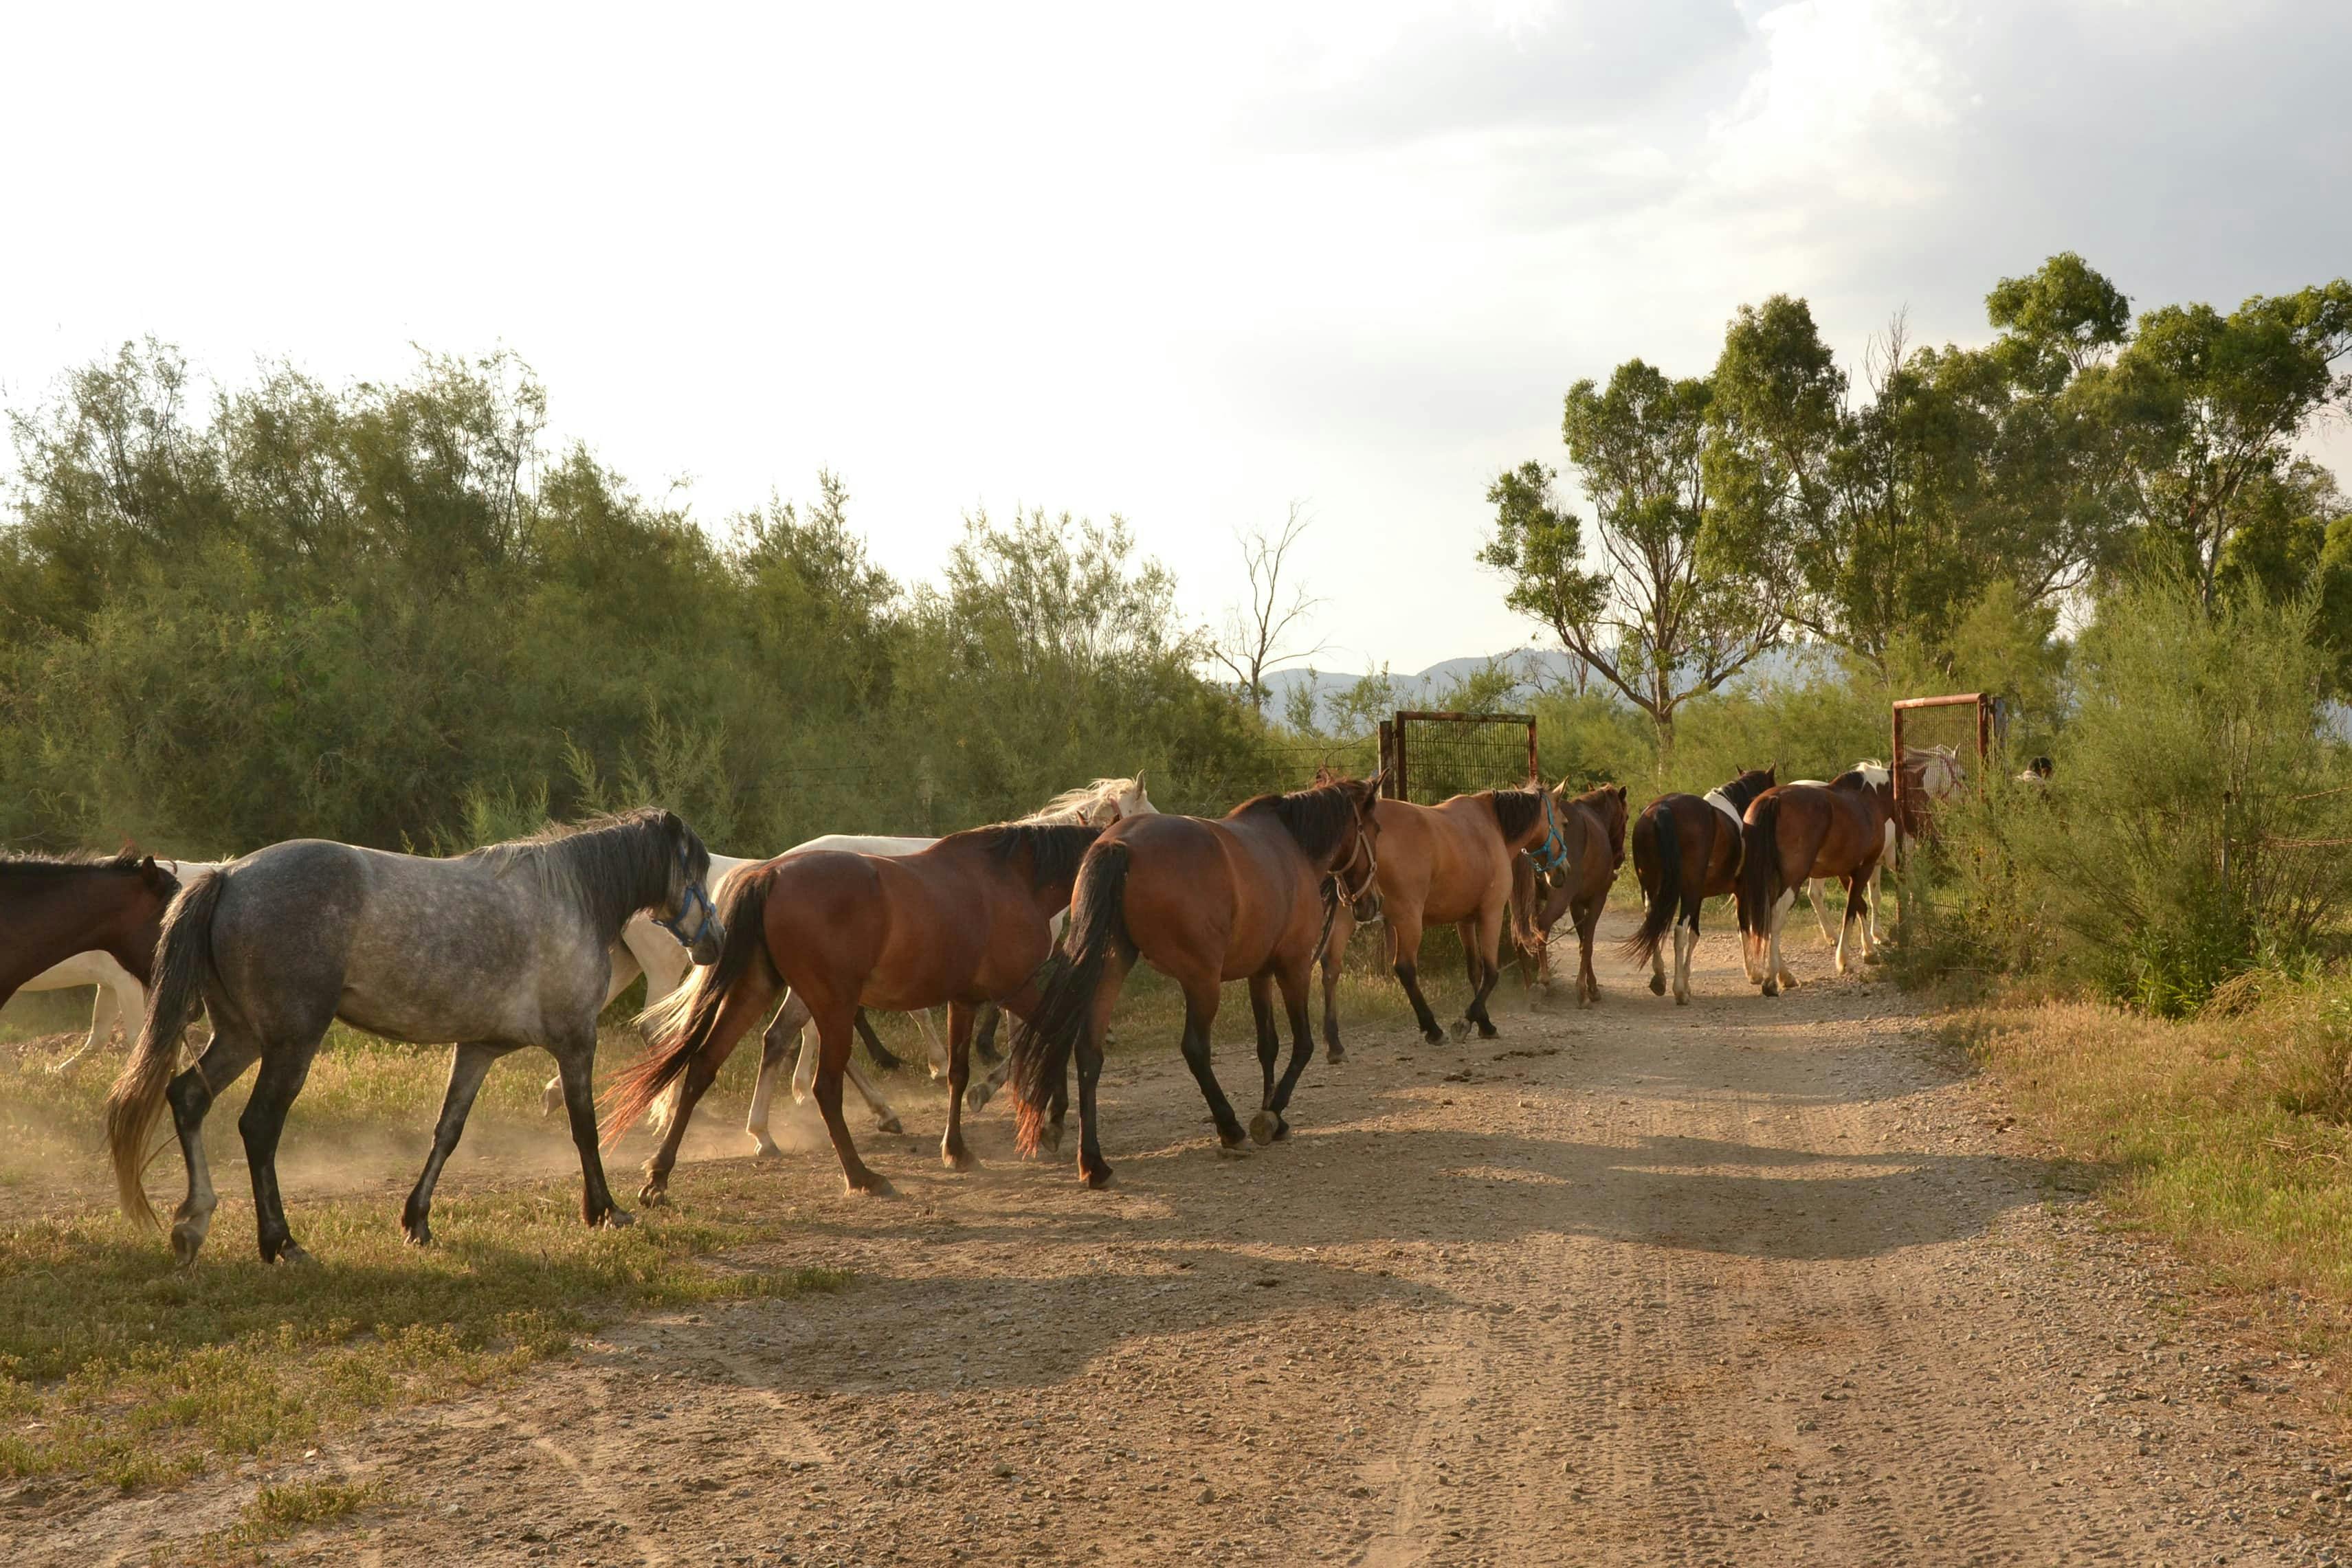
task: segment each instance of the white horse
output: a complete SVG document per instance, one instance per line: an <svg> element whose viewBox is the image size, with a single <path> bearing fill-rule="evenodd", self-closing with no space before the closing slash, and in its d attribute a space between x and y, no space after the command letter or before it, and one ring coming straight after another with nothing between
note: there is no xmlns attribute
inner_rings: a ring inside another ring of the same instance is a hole
<svg viewBox="0 0 2352 1568"><path fill-rule="evenodd" d="M113 957L104 952L91 951L74 955L34 977L18 988L22 991L68 989L90 985L97 988L88 1036L80 1046L49 1069L54 1072L64 1072L109 1038L120 1022L128 1040L135 1037L146 1006L145 987ZM199 874L223 863L188 861L158 861L158 864L172 872L184 887Z"/></svg>
<svg viewBox="0 0 2352 1568"><path fill-rule="evenodd" d="M1953 746L1906 747L1905 761L1917 766L1921 793L1931 804L1944 800L1958 791L1965 780ZM1880 883L1885 867L1896 859L1899 838L1895 824L1891 819L1885 828L1885 846L1871 879L1864 936L1866 955L1879 944L1878 917ZM1823 889L1829 879L1810 879L1805 886L1825 943L1835 946L1838 941L1828 926ZM1855 768L1885 776L1885 766L1872 759L1855 764ZM1823 785L1822 780L1801 779L1794 783Z"/></svg>
<svg viewBox="0 0 2352 1568"><path fill-rule="evenodd" d="M770 1116L780 1061L796 1037L802 1043L792 1081L794 1102L804 1101L814 1082L819 1051L815 1041L803 1034L809 1009L788 991L764 1035L761 1061L745 1126L760 1156L781 1154L770 1133ZM641 973L646 977L647 1007L682 985L692 968L682 949L645 921L633 919L614 952L614 977L607 1003ZM1023 821L1035 822L1083 822L1105 827L1125 816L1155 814L1140 772L1132 778L1102 779L1056 796ZM828 834L795 845L788 852L833 851L890 856L912 854L929 847L936 839L898 836ZM904 1124L879 1088L852 1059L844 1074L886 1132L902 1132ZM923 1036L933 1078L945 1075L947 1050L925 1013L913 1015ZM741 868L765 862L713 855L710 877L714 903L723 907L725 881ZM680 1086L675 1085L654 1105L647 1121L656 1134L665 1130ZM542 1095L551 1113L562 1107L560 1082L551 1081ZM1003 1074L1002 1062L987 1081L992 1089Z"/></svg>

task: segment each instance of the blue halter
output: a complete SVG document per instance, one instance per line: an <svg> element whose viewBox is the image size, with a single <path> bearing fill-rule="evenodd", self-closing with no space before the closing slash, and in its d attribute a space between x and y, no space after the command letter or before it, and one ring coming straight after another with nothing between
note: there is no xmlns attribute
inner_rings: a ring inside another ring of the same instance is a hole
<svg viewBox="0 0 2352 1568"><path fill-rule="evenodd" d="M704 891L691 877L689 852L682 845L679 852L679 869L686 884L686 899L677 915L672 917L654 916L654 924L667 931L682 946L691 950L709 932L716 918L715 907ZM699 917L690 936L683 928L688 914L698 911Z"/></svg>
<svg viewBox="0 0 2352 1568"><path fill-rule="evenodd" d="M1543 791L1543 800L1548 826L1547 837L1539 849L1531 849L1527 852L1539 873L1549 875L1567 862L1567 853L1553 798L1549 791Z"/></svg>

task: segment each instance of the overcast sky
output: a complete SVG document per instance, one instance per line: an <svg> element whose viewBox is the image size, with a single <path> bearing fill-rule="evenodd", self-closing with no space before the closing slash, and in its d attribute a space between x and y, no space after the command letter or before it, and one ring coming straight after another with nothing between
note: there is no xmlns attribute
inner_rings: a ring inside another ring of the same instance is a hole
<svg viewBox="0 0 2352 1568"><path fill-rule="evenodd" d="M0 127L11 164L0 265L0 395L20 408L47 394L60 371L153 332L229 382L282 356L333 382L403 374L412 350L517 350L549 384L553 422L656 496L679 480L706 522L837 469L880 560L905 578L929 575L971 508L1121 512L1207 620L1240 586L1234 532L1305 501L1326 668L1421 664L1526 641L1475 555L1493 473L1531 455L1557 463L1561 392L1636 353L1680 374L1708 369L1732 309L1777 290L1802 294L1849 361L1898 308L1920 340L1982 341L1984 291L2057 249L2079 249L2141 305L2284 290L2352 270L2351 4L2084 0L1943 5L1925 0L1570 0L1475 5L1199 4L1175 7L1013 5L11 7L0 24ZM2320 449L2352 468L2352 437L2335 430Z"/></svg>

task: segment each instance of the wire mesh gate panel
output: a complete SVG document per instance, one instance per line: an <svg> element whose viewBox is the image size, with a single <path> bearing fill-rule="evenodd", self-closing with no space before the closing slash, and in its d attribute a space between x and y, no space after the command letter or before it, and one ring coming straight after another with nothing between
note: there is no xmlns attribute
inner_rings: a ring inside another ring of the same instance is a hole
<svg viewBox="0 0 2352 1568"><path fill-rule="evenodd" d="M1962 790L1980 789L2005 726L1999 700L1980 692L1897 700L1892 706L1893 779L1898 831L1908 838L1933 832L1937 803Z"/></svg>
<svg viewBox="0 0 2352 1568"><path fill-rule="evenodd" d="M1379 739L1384 796L1431 805L1460 794L1486 789L1525 787L1538 773L1536 719L1529 715L1475 715L1456 713L1402 711L1380 725Z"/></svg>

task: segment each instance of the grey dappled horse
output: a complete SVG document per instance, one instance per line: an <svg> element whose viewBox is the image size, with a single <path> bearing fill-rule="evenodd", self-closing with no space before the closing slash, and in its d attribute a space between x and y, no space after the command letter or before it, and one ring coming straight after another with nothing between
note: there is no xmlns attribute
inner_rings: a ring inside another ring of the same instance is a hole
<svg viewBox="0 0 2352 1568"><path fill-rule="evenodd" d="M286 1223L273 1162L284 1121L330 1022L336 1019L384 1038L420 1044L459 1041L432 1149L403 1214L409 1240L427 1244L432 1190L490 1063L517 1047L541 1045L556 1058L583 1177L583 1217L588 1223L625 1224L603 1175L591 1082L598 1011L606 991L610 948L633 914L651 911L700 964L716 959L724 933L705 889L710 857L698 837L671 811L646 809L445 859L417 858L317 840L283 841L195 878L178 896L166 919L141 1039L108 1100L108 1134L125 1212L153 1220L141 1179L154 1125L168 1100L186 1164L189 1186L170 1235L182 1265L196 1258L216 1204L202 1145L201 1125L213 1100L258 1059L260 1073L239 1122L254 1187L263 1260L305 1260ZM196 1064L173 1077L180 1039L200 999L212 1016L215 1038Z"/></svg>

